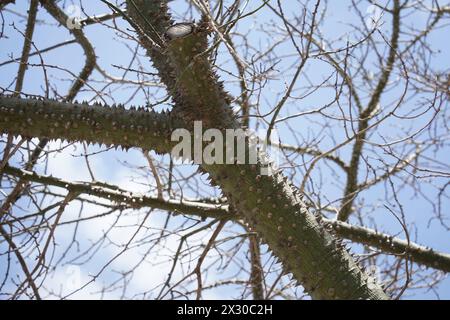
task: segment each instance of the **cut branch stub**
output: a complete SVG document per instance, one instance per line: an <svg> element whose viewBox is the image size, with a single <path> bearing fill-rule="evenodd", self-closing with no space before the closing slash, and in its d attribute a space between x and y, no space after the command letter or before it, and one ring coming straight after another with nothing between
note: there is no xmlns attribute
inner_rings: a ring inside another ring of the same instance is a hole
<svg viewBox="0 0 450 320"><path fill-rule="evenodd" d="M178 23L168 28L165 33L165 36L169 41L172 40L185 37L194 32L195 28L195 24L193 23Z"/></svg>

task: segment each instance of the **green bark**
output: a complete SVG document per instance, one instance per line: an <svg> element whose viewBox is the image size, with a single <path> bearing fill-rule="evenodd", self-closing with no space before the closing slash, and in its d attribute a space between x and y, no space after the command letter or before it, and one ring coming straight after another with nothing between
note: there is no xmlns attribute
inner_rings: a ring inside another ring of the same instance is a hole
<svg viewBox="0 0 450 320"><path fill-rule="evenodd" d="M240 124L234 118L227 95L214 73L207 54L206 21L200 23L192 34L169 40L161 33L171 25L166 5L161 1L128 0L127 12L139 28L141 40L174 100L175 104L171 115L151 112L75 104L63 104L52 101L28 100L0 97L0 131L30 137L42 137L110 144L127 148L134 146L166 153L170 144L159 137L169 137L172 129L192 125L194 120L202 120L204 128L217 128L223 130L227 128L239 128ZM243 213L246 220L280 260L286 273L291 273L314 299L388 299L379 285L364 272L321 220L310 213L300 194L280 172L273 172L268 175L261 175L261 169L266 166L260 159L257 164L202 165L200 169L209 174L212 182L220 187L229 199L231 208ZM158 42L159 48L153 46Z"/></svg>
<svg viewBox="0 0 450 320"><path fill-rule="evenodd" d="M148 112L141 108L132 108L127 110L121 105L106 107L99 105L88 105L84 103L65 103L52 100L32 99L23 99L14 97L0 96L0 133L8 133L30 138L34 137L72 141L85 141L89 143L100 144L127 149L131 147L138 147L145 148L150 145L157 152L166 153L171 151L170 139L172 128L178 128L183 125L177 122L167 113Z"/></svg>
<svg viewBox="0 0 450 320"><path fill-rule="evenodd" d="M265 176L260 174L264 164L259 163L251 165L240 164L228 165L202 165L201 169L210 175L212 183L218 185L229 199L230 205L245 214L245 219L268 245L281 262L286 273L292 273L295 278L314 299L384 299L388 298L379 285L361 270L349 253L343 248L320 220L310 213L301 196L280 172ZM160 74L170 74L171 78L166 84L176 103L172 112L182 116L184 120L191 123L195 120L202 120L205 128L211 127L221 129L241 127L239 123L234 119L227 96L212 69L207 50L207 19L202 19L191 34L178 38L167 39L160 50L162 56L150 47L146 48ZM168 29L166 21L170 21L166 8L163 1L128 0L127 12L133 21L147 34L152 34L154 29ZM150 29L145 17L152 17L156 15L162 18L163 24L159 25L157 19L153 21Z"/></svg>

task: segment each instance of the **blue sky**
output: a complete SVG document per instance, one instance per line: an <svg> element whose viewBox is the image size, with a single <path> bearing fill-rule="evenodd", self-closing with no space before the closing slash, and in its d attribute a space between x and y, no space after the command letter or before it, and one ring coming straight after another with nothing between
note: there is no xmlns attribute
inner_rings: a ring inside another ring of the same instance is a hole
<svg viewBox="0 0 450 320"><path fill-rule="evenodd" d="M121 187L138 192L149 193L154 182L150 174L143 178L122 164L145 167L147 163L138 150L131 150L127 153L120 151L110 151L89 157L97 180L117 184ZM406 187L398 194L407 214L407 222L414 222L417 227L417 242L450 253L450 235L435 219L430 223L430 203ZM119 76L124 72L112 65L126 66L136 45L104 26L88 26L83 30L94 46L99 65L113 76ZM327 11L328 17L321 27L321 32L329 39L335 40L333 47L345 47L346 43L358 41L361 37L350 25L360 23L354 12L349 9L352 1L330 1ZM261 110L268 110L276 104L295 70L293 66L298 59L289 40L276 47L277 55L290 54L276 64L273 78L262 91ZM81 155L84 149L71 146L50 156L48 166L41 165L36 169L42 173L48 168L53 175L70 180L90 180L88 170ZM254 55L278 40L275 36L269 36L261 30L262 26L274 31L284 26L268 9L264 9L255 16L244 19L235 30L249 34L245 40L253 47ZM24 30L25 19L18 17L15 13L4 11L6 39L1 38L0 62L20 56L23 39L19 32L13 29ZM46 23L37 25L33 40L36 47L41 49L72 38L69 34L40 8L38 18ZM72 44L41 55L48 64L69 69L76 73L83 66L84 54L78 45ZM296 144L298 137L314 137L319 127L315 116L299 118L289 123L295 130L297 137L283 124L276 128L284 143ZM430 63L430 67L449 72L450 43L445 38L446 29L442 28L429 36L428 41L437 52ZM152 269L150 278L145 268L139 268L131 285L131 291L138 292L148 290L166 275L167 265L153 265L147 262L147 267ZM295 99L289 103L280 116L286 116L322 105L333 99L334 90L324 90L300 100L301 106L296 105ZM321 171L313 172L313 179L322 180L321 192L328 199L337 199L342 196L343 181L336 178L327 166L321 166ZM381 136L402 137L400 126L418 128L430 118L426 114L422 121L394 120L385 122L371 138L372 142L381 142ZM404 237L401 227L387 210L378 207L365 222L367 226L377 225L381 230ZM332 71L329 65L317 58L307 65L304 76L299 79L300 84L292 96L301 96L301 84L307 81L319 82ZM118 248L99 250L96 256L81 267L81 278L86 280L116 253ZM43 95L43 70L39 67L30 67L26 74L24 92ZM67 73L49 66L47 70L50 81L60 94L66 93L71 83L63 79L69 78ZM125 226L114 233L118 242L126 241L133 229L126 226L138 220L145 210L139 212L130 212L119 222ZM344 131L336 127L321 134L320 147L325 150L333 146L335 142L345 138ZM126 103L135 92L135 87L128 85L111 85L111 95L116 102ZM129 103L140 105L154 103L164 96L164 91L149 87L148 91L154 93L148 101L144 91L139 91ZM82 233L86 244L115 220L111 217L102 224L83 226ZM0 84L2 88L9 87L17 71L17 64L13 63L1 67ZM120 270L139 260L142 249L138 248L114 262L114 269ZM379 184L360 194L367 201L380 201L388 185ZM108 12L106 6L98 1L83 1L83 7L89 15ZM413 23L418 29L428 21L425 15L418 12L404 19L407 24ZM393 88L383 98L380 104L386 104L398 98L404 84L400 80L398 86ZM284 1L283 8L288 17L301 14L297 1ZM207 292L209 298L237 296L236 288L230 287L219 292L212 290ZM67 261L51 281L54 288L67 277L67 267L73 264ZM439 285L437 292L441 298L450 299L450 280L446 279ZM163 227L166 215L151 214L149 225L153 228ZM448 164L448 146L428 155ZM235 73L230 57L221 47L220 64ZM435 294L425 289L407 293L418 299L434 298ZM91 102L99 99L91 90L78 93L77 99ZM25 14L28 8L28 1L17 1L16 5L8 7L18 13ZM233 76L218 72L224 79L230 81L226 87L232 93L238 93ZM181 1L175 1L170 4L176 17L183 14L185 6ZM71 227L67 227L67 233L62 227L57 236L61 244L68 243ZM68 207L66 219L74 218L78 215L79 203ZM420 95L405 104L412 109L428 97ZM381 34L390 30L390 17L385 15L382 19ZM115 279L115 270L109 270L100 278L106 283ZM436 190L425 183L422 192L432 198ZM100 288L93 284L80 296L87 297ZM151 63L142 55L139 59L146 70L152 70ZM173 249L179 244L179 238L169 238L167 247ZM362 13L370 12L370 5L366 0L359 4ZM345 147L340 152L341 157L348 160L351 148ZM185 174L195 171L192 166L183 166L179 171ZM239 272L238 266L231 265L227 271L230 275ZM124 30L130 26L117 18L117 25ZM102 76L95 70L90 80L99 80ZM40 64L39 56L30 58L30 63ZM368 64L376 71L376 61L373 57ZM182 218L175 218L170 221L174 225L182 223ZM156 254L155 258L171 254L169 250ZM247 11L256 6L257 1L250 1ZM197 242L211 233L199 233ZM301 180L301 174L297 173L294 180L298 184ZM93 206L83 210L95 212L99 209ZM93 87L102 88L104 84L92 82ZM119 293L113 292L105 297L117 297ZM109 97L103 97L108 104L114 101ZM238 228L232 228L229 232L243 232ZM97 147L89 147L89 151L98 151ZM194 196L187 188L184 194ZM396 161L386 156L386 162ZM436 178L436 183L442 183L443 179ZM133 80L134 74L129 73L128 78ZM51 145L56 148L60 143L56 142ZM231 248L237 242L227 244ZM166 104L161 108L171 108ZM366 88L357 88L364 92Z"/></svg>

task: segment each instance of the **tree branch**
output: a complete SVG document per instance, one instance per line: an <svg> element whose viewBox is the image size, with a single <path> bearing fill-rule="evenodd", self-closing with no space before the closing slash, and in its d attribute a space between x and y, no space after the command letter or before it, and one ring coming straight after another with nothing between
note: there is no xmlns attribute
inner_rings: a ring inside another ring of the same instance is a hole
<svg viewBox="0 0 450 320"><path fill-rule="evenodd" d="M390 43L390 48L386 65L382 70L382 74L367 106L359 116L358 126L358 130L352 152L351 160L347 174L347 182L342 203L342 207L338 214L338 220L347 221L351 213L354 200L358 193L358 174L359 164L364 143L367 133L367 129L369 125L369 120L371 119L371 115L377 106L387 84L393 68L397 53L400 30L400 4L399 0L394 0L394 7L392 10L393 19L392 26L392 33Z"/></svg>
<svg viewBox="0 0 450 320"><path fill-rule="evenodd" d="M116 186L103 183L99 184L86 182L70 182L54 177L8 166L5 169L5 173L27 181L63 188L72 193L87 194L133 208L139 208L150 207L171 212L200 218L223 219L233 221L238 221L242 217L229 211L228 205L186 200L167 200L131 193ZM368 228L349 224L341 221L327 219L323 218L325 225L333 229L338 236L345 238L364 245L371 246L386 253L407 257L416 263L445 272L450 272L450 254L439 252L421 245L406 241ZM249 243L253 247L257 241L253 239L255 243ZM253 253L257 255L257 248Z"/></svg>
<svg viewBox="0 0 450 320"><path fill-rule="evenodd" d="M125 109L123 105L104 106L99 104L91 105L84 103L65 103L52 100L30 99L24 99L0 95L0 132L29 137L34 137L75 141L85 141L89 143L95 143L127 149L131 147L138 147L148 150L154 150L160 153L168 153L171 149L170 137L172 132L171 127L178 128L183 127L182 121L175 119L165 112L159 113L139 108Z"/></svg>

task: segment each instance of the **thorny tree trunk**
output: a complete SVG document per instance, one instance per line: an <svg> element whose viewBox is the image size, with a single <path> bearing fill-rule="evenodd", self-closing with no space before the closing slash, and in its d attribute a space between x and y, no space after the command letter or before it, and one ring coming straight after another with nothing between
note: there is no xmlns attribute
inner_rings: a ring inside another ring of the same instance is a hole
<svg viewBox="0 0 450 320"><path fill-rule="evenodd" d="M227 95L223 90L214 73L208 57L207 36L209 26L207 15L191 32L180 37L176 32L171 33L171 37L163 36L173 24L168 14L165 1L128 0L127 13L140 37L142 44L146 49L175 103L174 108L170 115L101 107L89 107L76 105L52 106L51 102L34 102L35 106L14 98L2 98L0 108L0 127L2 131L27 136L43 137L95 142L126 146L139 146L145 149L153 149L159 152L168 152L166 143L161 137L169 137L171 129L182 127L192 128L193 120L202 120L204 129L217 128L222 130L241 127L239 122L234 119ZM379 285L362 270L347 251L319 218L310 213L301 195L279 171L266 175L261 175L261 169L265 164L262 154L257 165L238 164L230 165L201 165L201 170L210 175L211 182L221 188L237 214L241 214L280 260L286 273L292 273L294 277L314 299L388 299ZM50 127L44 122L47 118L52 119ZM23 123L18 119L27 119Z"/></svg>

